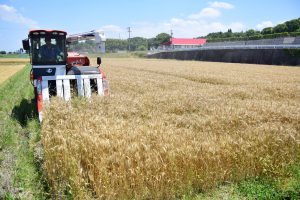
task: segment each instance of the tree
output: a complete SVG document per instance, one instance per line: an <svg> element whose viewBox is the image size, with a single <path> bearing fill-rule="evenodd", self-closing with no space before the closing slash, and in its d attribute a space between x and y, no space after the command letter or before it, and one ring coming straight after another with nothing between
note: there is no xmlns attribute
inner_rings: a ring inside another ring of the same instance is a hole
<svg viewBox="0 0 300 200"><path fill-rule="evenodd" d="M298 29L300 28L300 19L293 19L295 20L291 20L286 22L285 23L287 27L287 31L290 32L294 32Z"/></svg>
<svg viewBox="0 0 300 200"><path fill-rule="evenodd" d="M139 46L138 45L137 51L145 51L149 48L147 46L143 45Z"/></svg>
<svg viewBox="0 0 300 200"><path fill-rule="evenodd" d="M154 40L154 45L156 48L160 45L166 42L169 42L171 37L169 34L165 33L161 33L157 35Z"/></svg>
<svg viewBox="0 0 300 200"><path fill-rule="evenodd" d="M253 29L248 29L250 30L246 31L246 36L250 37L255 35L256 33L257 32Z"/></svg>
<svg viewBox="0 0 300 200"><path fill-rule="evenodd" d="M214 33L210 33L205 37L210 38L223 38L224 37L222 32L212 32Z"/></svg>
<svg viewBox="0 0 300 200"><path fill-rule="evenodd" d="M245 37L245 33L242 31L240 32L233 33L233 37L240 38L241 37Z"/></svg>
<svg viewBox="0 0 300 200"><path fill-rule="evenodd" d="M266 34L272 34L273 32L273 28L271 27L267 27L265 28L260 32L265 35Z"/></svg>
<svg viewBox="0 0 300 200"><path fill-rule="evenodd" d="M146 39L142 37L134 37L133 39L132 37L130 41L131 45L131 50L134 51L139 50L139 51L143 49L147 49L148 43L147 44L147 39Z"/></svg>
<svg viewBox="0 0 300 200"><path fill-rule="evenodd" d="M155 41L154 43L155 38L149 38L148 40L147 38L148 50L151 50L149 49L155 46Z"/></svg>
<svg viewBox="0 0 300 200"><path fill-rule="evenodd" d="M245 40L253 40L265 38L273 38L287 36L290 34L287 32L300 32L300 18L296 19L294 19L281 24L279 24L274 27L268 27L264 28L261 32L253 29L251 29L245 32L241 31L242 32L234 32L230 29L229 28L227 32L216 32L210 33L205 36L208 40L210 42L226 41ZM296 34L291 34L294 35L298 35Z"/></svg>
<svg viewBox="0 0 300 200"><path fill-rule="evenodd" d="M127 40L115 39L107 39L106 42L106 50L110 52L113 52L122 51L126 50L128 45L128 41Z"/></svg>
<svg viewBox="0 0 300 200"><path fill-rule="evenodd" d="M225 37L232 37L233 36L232 29L227 29L229 30L225 33L224 34Z"/></svg>
<svg viewBox="0 0 300 200"><path fill-rule="evenodd" d="M6 51L0 51L0 54L6 54Z"/></svg>
<svg viewBox="0 0 300 200"><path fill-rule="evenodd" d="M278 33L287 32L288 30L288 29L287 25L283 23L284 24L279 24L273 28L274 33Z"/></svg>

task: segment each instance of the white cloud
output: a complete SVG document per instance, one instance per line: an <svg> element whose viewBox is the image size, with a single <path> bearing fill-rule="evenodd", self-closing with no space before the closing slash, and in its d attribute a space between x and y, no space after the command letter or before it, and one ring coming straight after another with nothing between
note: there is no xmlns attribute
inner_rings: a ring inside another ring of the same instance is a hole
<svg viewBox="0 0 300 200"><path fill-rule="evenodd" d="M14 7L3 4L0 4L0 20L1 20L14 23L20 24L27 27L28 28L38 28L38 26L37 22L29 18L25 17L14 8Z"/></svg>
<svg viewBox="0 0 300 200"><path fill-rule="evenodd" d="M235 32L239 32L245 30L246 26L241 22L236 22L222 23L217 20L221 13L220 9L231 9L235 7L230 4L223 2L216 2L218 1L209 3L210 7L203 8L199 13L193 13L187 16L189 17L175 17L165 21L157 23L141 22L135 22L131 24L131 28L132 32L131 35L132 37L139 36L148 38L153 37L160 33L164 32L169 34L172 29L175 37L194 38L192 37L204 36L212 32L218 32L220 31L225 32L230 29ZM128 37L128 33L125 27L123 29L117 26L113 25L103 26L102 29L106 28L111 31L105 34L109 38L118 38L118 35L124 39Z"/></svg>
<svg viewBox="0 0 300 200"><path fill-rule="evenodd" d="M113 38L124 39L128 36L127 29L125 28L123 28L117 25L109 24L111 25L107 25L100 27L100 29L98 30L104 31L105 34L107 38ZM126 34L127 32L127 36Z"/></svg>
<svg viewBox="0 0 300 200"><path fill-rule="evenodd" d="M209 5L214 8L219 8L228 9L232 9L235 7L233 5L225 2L220 2L216 1L214 2L209 2Z"/></svg>
<svg viewBox="0 0 300 200"><path fill-rule="evenodd" d="M209 8L205 8L203 9L198 13L189 15L189 18L192 19L208 18L216 18L220 16L221 14L222 13L218 10L217 9L208 7Z"/></svg>
<svg viewBox="0 0 300 200"><path fill-rule="evenodd" d="M105 31L114 32L122 32L123 31L122 28L116 25L105 25L107 26L103 26L102 25L101 30Z"/></svg>
<svg viewBox="0 0 300 200"><path fill-rule="evenodd" d="M0 9L8 12L16 12L16 9L12 7L8 6L4 4L5 5L0 5Z"/></svg>
<svg viewBox="0 0 300 200"><path fill-rule="evenodd" d="M210 7L203 8L200 12L189 15L189 18L192 19L210 18L216 18L220 16L221 14L220 8L221 9L231 9L235 7L231 4L224 2L220 2L216 1L214 2L209 2Z"/></svg>
<svg viewBox="0 0 300 200"><path fill-rule="evenodd" d="M256 27L258 30L262 30L264 28L268 27L272 27L273 25L274 24L270 21L264 21L256 25Z"/></svg>
<svg viewBox="0 0 300 200"><path fill-rule="evenodd" d="M207 20L199 19L201 20L189 19L177 18L173 18L165 22L161 22L156 24L144 23L137 25L132 27L132 37L139 36L145 37L147 38L154 37L158 34L164 32L169 34L172 29L175 37L190 38L207 35L208 33L221 31L224 32L231 28L235 32L245 30L246 26L240 22L234 22L226 24L220 22L214 21L216 22L211 22ZM126 35L125 31L124 38L128 38L128 32ZM108 34L107 37L111 37Z"/></svg>

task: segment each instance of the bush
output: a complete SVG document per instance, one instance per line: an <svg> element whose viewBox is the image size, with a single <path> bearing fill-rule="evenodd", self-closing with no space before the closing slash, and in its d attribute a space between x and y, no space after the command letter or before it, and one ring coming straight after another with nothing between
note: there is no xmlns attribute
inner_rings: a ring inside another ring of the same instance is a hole
<svg viewBox="0 0 300 200"><path fill-rule="evenodd" d="M300 28L298 32L289 33L291 34L289 35L295 37L300 36Z"/></svg>

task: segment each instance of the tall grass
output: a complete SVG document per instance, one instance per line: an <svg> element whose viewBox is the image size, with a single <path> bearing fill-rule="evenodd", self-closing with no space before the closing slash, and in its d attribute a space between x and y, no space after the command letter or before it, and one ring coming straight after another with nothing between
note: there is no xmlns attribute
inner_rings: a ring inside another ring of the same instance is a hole
<svg viewBox="0 0 300 200"><path fill-rule="evenodd" d="M76 198L125 199L171 199L195 192L201 192L223 183L238 181L257 176L287 176L286 167L300 162L300 70L296 68L184 61L128 59L106 59L104 68L110 80L110 96L103 98L93 98L92 102L76 99L70 104L54 99L46 113L42 128L42 138L45 160L44 166L54 197L68 196Z"/></svg>

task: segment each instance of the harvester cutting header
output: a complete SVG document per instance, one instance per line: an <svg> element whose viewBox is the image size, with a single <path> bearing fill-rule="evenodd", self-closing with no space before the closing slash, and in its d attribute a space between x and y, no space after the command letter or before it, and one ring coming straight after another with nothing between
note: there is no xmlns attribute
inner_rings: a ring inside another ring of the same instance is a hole
<svg viewBox="0 0 300 200"><path fill-rule="evenodd" d="M99 49L103 49L103 45L106 39L104 35L101 32L93 31L80 34L72 35L68 38L66 31L54 30L31 30L28 35L28 39L23 40L23 48L30 52L30 60L32 65L32 69L30 74L30 78L33 84L40 121L42 121L42 109L44 104L50 101L50 96L57 96L61 97L67 101L70 100L72 95L84 96L85 97L90 98L93 91L99 95L107 95L108 91L108 81L105 74L100 66L101 62L101 58L97 56L97 67L91 67L89 58L88 57L75 52L67 52L67 43L71 43L75 41L94 39Z"/></svg>

